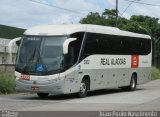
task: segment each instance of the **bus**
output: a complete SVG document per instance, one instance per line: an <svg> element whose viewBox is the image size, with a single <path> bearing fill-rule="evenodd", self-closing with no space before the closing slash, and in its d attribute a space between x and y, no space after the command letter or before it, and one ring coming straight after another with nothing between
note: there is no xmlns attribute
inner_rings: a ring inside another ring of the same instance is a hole
<svg viewBox="0 0 160 117"><path fill-rule="evenodd" d="M151 56L152 58L151 39L149 35L139 34L121 30L117 28L111 27L94 25L86 24L72 24L70 25L47 25L37 26L26 30L20 40L16 42L19 47L17 57L15 68L15 79L16 85L15 87L16 91L28 92L32 92L36 93L40 97L46 97L51 94L51 95L55 95L75 93L80 97L85 97L88 91L92 91L96 90L112 88L120 88L124 90L133 91L135 90L137 85L145 83L151 80Z"/></svg>

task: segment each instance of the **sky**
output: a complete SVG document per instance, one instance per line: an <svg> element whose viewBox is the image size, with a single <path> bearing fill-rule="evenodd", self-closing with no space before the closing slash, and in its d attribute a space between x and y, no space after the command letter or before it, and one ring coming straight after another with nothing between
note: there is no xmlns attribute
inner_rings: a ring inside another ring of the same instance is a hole
<svg viewBox="0 0 160 117"><path fill-rule="evenodd" d="M115 2L117 0L0 0L0 24L17 27L26 29L37 25L52 24L75 24L79 23L80 19L84 17L90 12L97 12L101 13L106 9L115 9ZM122 16L129 19L131 15L147 15L153 17L159 18L160 20L160 6L154 6L141 4L133 3L130 6ZM129 1L125 0L119 0L118 8L119 10L119 14L120 16L123 12L131 2L128 2L133 0L129 0ZM150 4L160 5L160 0L134 0L141 2L145 3Z"/></svg>

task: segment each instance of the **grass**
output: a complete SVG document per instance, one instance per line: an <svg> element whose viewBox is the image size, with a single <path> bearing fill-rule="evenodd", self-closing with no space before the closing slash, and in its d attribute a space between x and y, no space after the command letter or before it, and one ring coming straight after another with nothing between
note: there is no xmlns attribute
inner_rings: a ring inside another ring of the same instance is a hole
<svg viewBox="0 0 160 117"><path fill-rule="evenodd" d="M160 79L160 70L155 67L152 67L152 71L151 78L153 80Z"/></svg>
<svg viewBox="0 0 160 117"><path fill-rule="evenodd" d="M15 92L14 87L15 86L14 81L13 75L5 73L1 73L0 76L0 94L5 94L14 93Z"/></svg>

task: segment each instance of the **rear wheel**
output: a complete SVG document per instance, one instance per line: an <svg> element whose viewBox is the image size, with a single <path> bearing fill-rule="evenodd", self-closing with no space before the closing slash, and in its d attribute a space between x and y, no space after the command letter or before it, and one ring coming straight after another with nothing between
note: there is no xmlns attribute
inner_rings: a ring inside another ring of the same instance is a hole
<svg viewBox="0 0 160 117"><path fill-rule="evenodd" d="M134 75L133 74L130 82L129 91L132 91L136 90L136 84L137 86L136 80L136 76Z"/></svg>
<svg viewBox="0 0 160 117"><path fill-rule="evenodd" d="M122 90L128 91L132 91L136 90L137 80L136 79L136 75L132 75L130 82L130 85L126 87L122 87Z"/></svg>
<svg viewBox="0 0 160 117"><path fill-rule="evenodd" d="M49 93L37 93L38 96L42 98L44 98L48 97Z"/></svg>
<svg viewBox="0 0 160 117"><path fill-rule="evenodd" d="M80 85L80 90L78 94L78 97L81 98L86 97L87 93L87 80L84 79L84 81L83 79Z"/></svg>

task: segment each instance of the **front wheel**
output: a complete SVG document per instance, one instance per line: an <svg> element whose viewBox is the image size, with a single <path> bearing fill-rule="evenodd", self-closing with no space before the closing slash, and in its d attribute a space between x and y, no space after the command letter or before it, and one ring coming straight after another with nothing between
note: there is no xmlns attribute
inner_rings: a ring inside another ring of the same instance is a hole
<svg viewBox="0 0 160 117"><path fill-rule="evenodd" d="M82 81L80 85L80 90L78 94L78 97L81 98L86 97L87 93L87 81L86 80L82 80Z"/></svg>
<svg viewBox="0 0 160 117"><path fill-rule="evenodd" d="M42 98L44 98L48 97L49 93L37 93L38 96Z"/></svg>

